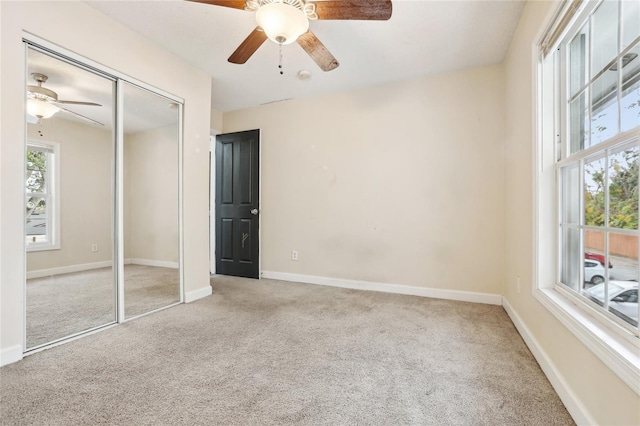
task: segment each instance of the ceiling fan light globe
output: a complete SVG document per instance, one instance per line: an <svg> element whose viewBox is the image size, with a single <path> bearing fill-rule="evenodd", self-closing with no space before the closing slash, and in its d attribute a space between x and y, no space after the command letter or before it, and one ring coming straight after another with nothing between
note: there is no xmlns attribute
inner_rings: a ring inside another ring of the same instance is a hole
<svg viewBox="0 0 640 426"><path fill-rule="evenodd" d="M303 34L309 29L309 20L303 11L295 7L285 3L269 3L260 7L256 13L256 20L259 27L264 31L268 38L276 43L284 45L293 43Z"/></svg>
<svg viewBox="0 0 640 426"><path fill-rule="evenodd" d="M60 108L48 102L43 101L35 99L27 99L27 113L32 116L42 119L50 118L56 113L60 111Z"/></svg>

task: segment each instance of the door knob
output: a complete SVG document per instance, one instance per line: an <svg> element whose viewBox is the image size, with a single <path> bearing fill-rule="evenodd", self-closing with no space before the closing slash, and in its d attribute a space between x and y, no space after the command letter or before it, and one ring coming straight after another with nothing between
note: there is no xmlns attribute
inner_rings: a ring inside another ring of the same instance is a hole
<svg viewBox="0 0 640 426"><path fill-rule="evenodd" d="M254 215L257 215L258 213L258 209L254 209L256 208L252 209L250 213Z"/></svg>

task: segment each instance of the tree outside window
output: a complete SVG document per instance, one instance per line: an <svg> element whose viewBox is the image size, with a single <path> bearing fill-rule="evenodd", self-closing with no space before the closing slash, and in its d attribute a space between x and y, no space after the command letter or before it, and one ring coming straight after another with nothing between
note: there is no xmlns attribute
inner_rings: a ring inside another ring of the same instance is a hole
<svg viewBox="0 0 640 426"><path fill-rule="evenodd" d="M56 234L54 227L56 215L54 194L55 168L57 144L36 142L27 143L26 164L25 197L26 245L28 250L40 250L53 248L57 246L55 239Z"/></svg>

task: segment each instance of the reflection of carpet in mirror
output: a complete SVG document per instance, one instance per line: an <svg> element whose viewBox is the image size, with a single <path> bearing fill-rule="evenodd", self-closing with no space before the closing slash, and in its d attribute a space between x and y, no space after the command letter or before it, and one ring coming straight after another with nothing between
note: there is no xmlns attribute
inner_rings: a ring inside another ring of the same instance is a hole
<svg viewBox="0 0 640 426"><path fill-rule="evenodd" d="M112 267L91 270L27 280L26 296L27 300L27 349L61 338L93 328L115 322L115 293ZM125 265L125 318L129 318L179 301L179 269L138 265Z"/></svg>

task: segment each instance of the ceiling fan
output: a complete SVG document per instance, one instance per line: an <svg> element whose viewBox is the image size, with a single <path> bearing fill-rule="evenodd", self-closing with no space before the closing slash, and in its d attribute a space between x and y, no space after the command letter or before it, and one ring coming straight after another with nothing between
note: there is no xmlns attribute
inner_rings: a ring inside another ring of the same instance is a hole
<svg viewBox="0 0 640 426"><path fill-rule="evenodd" d="M318 65L324 71L330 71L340 66L338 61L309 29L309 20L389 20L392 13L392 0L325 0L321 1L297 0L187 0L207 4L251 11L256 13L257 26L229 58L229 62L237 64L244 64L267 39L281 45L297 42Z"/></svg>
<svg viewBox="0 0 640 426"><path fill-rule="evenodd" d="M65 108L60 105L75 105L98 106L102 106L101 104L90 102L63 100L59 100L57 93L41 86L48 80L48 76L40 73L32 73L31 75L38 85L27 85L27 114L38 119L44 119L49 118L61 110L91 122L97 125L103 126L104 124L85 116Z"/></svg>

